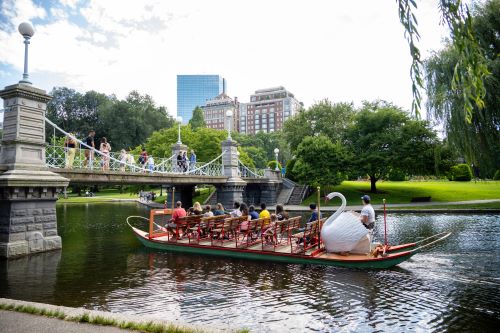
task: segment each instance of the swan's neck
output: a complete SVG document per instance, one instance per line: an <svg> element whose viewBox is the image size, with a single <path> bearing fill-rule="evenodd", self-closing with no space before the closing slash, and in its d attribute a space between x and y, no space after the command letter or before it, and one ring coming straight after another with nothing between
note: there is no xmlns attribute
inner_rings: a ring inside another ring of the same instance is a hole
<svg viewBox="0 0 500 333"><path fill-rule="evenodd" d="M345 209L346 205L346 199L341 193L337 192L333 192L329 194L326 196L330 199L335 198L333 197L338 197L342 200L342 204L341 205L335 212L335 213L326 220L324 225L328 225L332 223Z"/></svg>

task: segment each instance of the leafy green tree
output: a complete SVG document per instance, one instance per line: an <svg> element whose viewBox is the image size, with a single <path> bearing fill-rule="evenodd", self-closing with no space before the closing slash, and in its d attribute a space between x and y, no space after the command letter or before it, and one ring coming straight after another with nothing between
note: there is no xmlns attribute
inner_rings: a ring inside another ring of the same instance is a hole
<svg viewBox="0 0 500 333"><path fill-rule="evenodd" d="M340 142L334 143L326 136L322 134L318 136L306 136L299 145L296 151L296 161L293 166L293 173L299 182L308 184L314 186L324 186L340 184L344 179L344 171L346 171L346 160L348 160L348 152Z"/></svg>
<svg viewBox="0 0 500 333"><path fill-rule="evenodd" d="M485 79L484 84L486 92L483 109L473 105L473 113L468 113L464 104L464 94L468 94L467 89L475 89L471 87L459 87L454 83L456 69L460 54L451 42L447 44L446 48L436 53L425 62L426 84L428 95L427 110L432 117L443 123L449 143L460 152L469 164L473 163L478 166L482 176L491 178L500 166L500 60L499 56L500 50L500 1L489 1L483 6L479 6L472 21L475 36L484 54L487 67L491 74Z"/></svg>
<svg viewBox="0 0 500 333"><path fill-rule="evenodd" d="M391 170L396 169L410 173L418 173L427 172L427 159L434 160L433 155L436 137L435 132L430 129L427 122L411 119L407 113L387 102L378 101L373 103L365 102L363 107L356 117L354 123L348 131L346 137L348 146L352 152L351 167L362 175L366 174L370 177L371 187L371 192L376 193L376 182L380 179L386 177Z"/></svg>
<svg viewBox="0 0 500 333"><path fill-rule="evenodd" d="M247 147L241 146L241 150L247 153L250 157L257 168L265 168L267 160L268 160L266 151L261 147L251 146L245 146Z"/></svg>
<svg viewBox="0 0 500 333"><path fill-rule="evenodd" d="M91 91L82 94L70 89L64 88L54 88L51 93L54 98L48 103L47 114L48 118L66 131L75 133L77 137L84 138L91 129L96 130L96 138L106 137L111 144L113 150L132 147L142 144L156 130L171 127L175 122L164 107L157 107L150 95L142 95L133 90L124 100L119 100L114 97ZM47 138L52 136L53 131L47 126ZM57 136L63 135L56 132Z"/></svg>
<svg viewBox="0 0 500 333"><path fill-rule="evenodd" d="M206 127L206 125L203 114L203 110L198 106L195 106L197 107L193 110L193 114L192 117L189 121L189 124L193 130L197 130L199 128Z"/></svg>
<svg viewBox="0 0 500 333"><path fill-rule="evenodd" d="M254 135L249 135L236 133L232 136L247 152L246 148L254 147L264 152L264 163L262 164L261 155L254 156L250 154L254 160L255 164L260 166L258 168L264 168L268 160L275 160L274 148L280 149L279 158L282 162L291 159L291 152L288 144L281 131L278 132L274 132L268 133L260 132Z"/></svg>
<svg viewBox="0 0 500 333"><path fill-rule="evenodd" d="M351 124L356 111L352 103L332 103L326 99L316 103L306 110L300 112L285 122L283 131L285 139L290 146L293 153L305 137L317 135L324 135L334 142L340 140L347 127Z"/></svg>

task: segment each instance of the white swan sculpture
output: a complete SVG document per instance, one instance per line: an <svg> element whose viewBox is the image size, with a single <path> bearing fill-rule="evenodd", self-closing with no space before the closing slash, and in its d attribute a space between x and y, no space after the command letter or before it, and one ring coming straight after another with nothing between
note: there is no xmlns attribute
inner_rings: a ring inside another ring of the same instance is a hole
<svg viewBox="0 0 500 333"><path fill-rule="evenodd" d="M340 192L332 192L327 195L328 200L338 196L342 201L340 208L324 222L321 231L321 236L327 252L339 252L362 253L366 253L370 251L370 243L369 232L361 223L358 216L350 212L344 212L346 205L346 199Z"/></svg>

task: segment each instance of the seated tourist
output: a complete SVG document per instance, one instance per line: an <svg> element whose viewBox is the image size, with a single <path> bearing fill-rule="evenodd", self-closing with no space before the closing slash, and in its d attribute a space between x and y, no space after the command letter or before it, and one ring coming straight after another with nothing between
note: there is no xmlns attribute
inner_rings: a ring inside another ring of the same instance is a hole
<svg viewBox="0 0 500 333"><path fill-rule="evenodd" d="M247 206L245 203L241 203L240 208L241 215L239 216L245 216L248 218L242 222L241 221L240 227L240 231L247 231L248 229L248 221L251 220L251 216L249 213L249 211Z"/></svg>
<svg viewBox="0 0 500 333"><path fill-rule="evenodd" d="M203 212L203 210L199 202L195 202L193 206L193 214L196 215L201 215Z"/></svg>
<svg viewBox="0 0 500 333"><path fill-rule="evenodd" d="M242 215L241 212L240 207L240 203L237 201L235 201L233 206L234 208L230 213L231 217L238 217Z"/></svg>
<svg viewBox="0 0 500 333"><path fill-rule="evenodd" d="M270 217L271 222L270 223L268 227L268 228L263 231L264 238L267 245L273 245L274 243L274 237L276 230L276 222L278 221L278 217L276 214L272 214Z"/></svg>
<svg viewBox="0 0 500 333"><path fill-rule="evenodd" d="M254 205L250 205L249 210L249 215L250 215L252 220L258 219L259 218L259 214L256 210L255 212L255 207Z"/></svg>
<svg viewBox="0 0 500 333"><path fill-rule="evenodd" d="M221 203L217 203L215 211L213 213L214 216L225 215L225 210L222 204Z"/></svg>
<svg viewBox="0 0 500 333"><path fill-rule="evenodd" d="M276 206L276 210L275 212L276 218L278 221L282 221L288 219L289 217L288 213L285 211L283 205L279 204Z"/></svg>
<svg viewBox="0 0 500 333"><path fill-rule="evenodd" d="M214 212L212 212L211 207L210 205L206 205L205 208L205 214L204 212L203 217L212 217L214 216Z"/></svg>
<svg viewBox="0 0 500 333"><path fill-rule="evenodd" d="M177 201L176 204L176 208L173 210L172 217L169 223L167 223L167 227L172 228L172 229L177 227L177 224L180 218L187 216L187 214L184 208L182 208L182 204L181 201Z"/></svg>

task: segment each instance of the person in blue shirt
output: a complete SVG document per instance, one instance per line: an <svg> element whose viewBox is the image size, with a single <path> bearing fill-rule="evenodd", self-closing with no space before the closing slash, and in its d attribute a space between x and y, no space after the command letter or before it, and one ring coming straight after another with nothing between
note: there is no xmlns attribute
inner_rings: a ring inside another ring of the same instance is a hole
<svg viewBox="0 0 500 333"><path fill-rule="evenodd" d="M311 203L309 206L311 213L311 215L307 223L309 224L310 223L318 220L318 212L316 208L317 208L315 203Z"/></svg>
<svg viewBox="0 0 500 333"><path fill-rule="evenodd" d="M259 218L259 214L256 210L255 212L255 207L254 205L250 205L249 210L249 215L250 215L252 220L257 219Z"/></svg>
<svg viewBox="0 0 500 333"><path fill-rule="evenodd" d="M195 153L194 150L191 150L191 152L189 160L189 165L191 170L195 169L196 168L195 164L196 166L196 158L197 158Z"/></svg>

